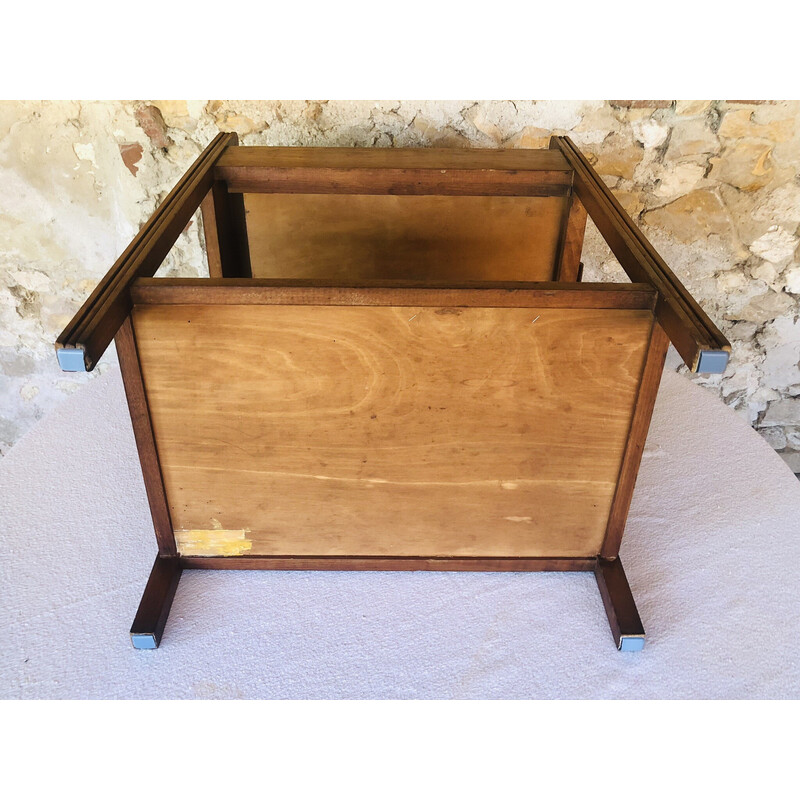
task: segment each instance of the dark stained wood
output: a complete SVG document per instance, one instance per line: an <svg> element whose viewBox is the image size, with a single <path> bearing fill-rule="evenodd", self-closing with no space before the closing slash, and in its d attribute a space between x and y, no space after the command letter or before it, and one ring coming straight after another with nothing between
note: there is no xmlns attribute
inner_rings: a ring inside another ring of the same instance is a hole
<svg viewBox="0 0 800 800"><path fill-rule="evenodd" d="M216 177L227 182L229 191L250 193L265 192L358 194L565 196L572 182L572 171L561 154L545 150L517 150L336 148L248 147L229 149L215 168Z"/></svg>
<svg viewBox="0 0 800 800"><path fill-rule="evenodd" d="M230 194L225 183L221 181L215 181L209 193L203 201L204 225L209 263L209 273L210 277L239 278L251 278L250 253L248 243L243 194Z"/></svg>
<svg viewBox="0 0 800 800"><path fill-rule="evenodd" d="M626 523L659 386L666 354L669 346L669 340L659 323L655 321L653 327L651 337L623 459L606 530L606 536L600 553L603 558L612 559L617 557Z"/></svg>
<svg viewBox="0 0 800 800"><path fill-rule="evenodd" d="M99 284L56 341L56 348L75 348L83 351L86 370L92 370L130 310L129 285L135 278L154 274L211 187L213 165L228 145L235 141L235 134L219 134L174 188Z"/></svg>
<svg viewBox="0 0 800 800"><path fill-rule="evenodd" d="M572 167L558 150L534 149L448 148L393 148L248 146L228 150L219 161L217 171L223 173L228 170L266 168L279 169L404 170L462 170L557 172L569 186Z"/></svg>
<svg viewBox="0 0 800 800"><path fill-rule="evenodd" d="M663 261L652 246L630 219L622 207L569 137L552 137L551 148L559 148L575 171L574 188L595 223L621 265L633 281L648 282L660 292L655 312L663 328L690 369L697 372L702 353L730 353L730 343L711 321Z"/></svg>
<svg viewBox="0 0 800 800"><path fill-rule="evenodd" d="M550 172L493 171L404 170L364 169L360 170L308 169L282 169L262 167L230 167L216 169L215 176L226 181L231 192L251 193L270 192L311 194L444 195L555 197L567 195L569 184L562 181L562 173Z"/></svg>
<svg viewBox="0 0 800 800"><path fill-rule="evenodd" d="M115 341L143 476L147 496L153 522L160 556L175 556L177 552L169 509L141 372L136 341L131 320L128 316L118 330Z"/></svg>
<svg viewBox="0 0 800 800"><path fill-rule="evenodd" d="M131 638L135 647L142 649L153 649L159 645L174 598L183 568L176 557L157 556L130 631Z"/></svg>
<svg viewBox="0 0 800 800"><path fill-rule="evenodd" d="M566 282L576 282L580 280L581 264L580 260L582 252L584 239L587 216L586 210L579 198L573 194L567 219L556 272L555 280Z"/></svg>
<svg viewBox="0 0 800 800"><path fill-rule="evenodd" d="M618 649L622 649L622 638L644 639L645 632L628 583L626 576L619 558L609 560L600 558L596 561L595 575L611 628L614 639Z"/></svg>
<svg viewBox="0 0 800 800"><path fill-rule="evenodd" d="M252 274L244 198L243 194L231 192L226 184L228 218L227 247L231 251L229 255L223 257L224 274L228 277L251 278ZM229 268L225 268L226 263L230 264Z"/></svg>
<svg viewBox="0 0 800 800"><path fill-rule="evenodd" d="M460 558L369 557L274 557L270 556L196 557L179 557L180 564L186 569L222 569L239 570L246 569L297 570L372 570L395 571L510 571L593 571L597 560L593 558L484 558L480 557Z"/></svg>
<svg viewBox="0 0 800 800"><path fill-rule="evenodd" d="M207 304L234 305L306 305L472 307L622 308L633 309L652 309L657 294L647 284L631 284L578 283L572 284L512 282L473 282L456 285L397 281L375 281L367 285L343 286L325 286L314 280L256 279L243 281L212 279L139 279L131 288L133 304L171 304L184 305Z"/></svg>

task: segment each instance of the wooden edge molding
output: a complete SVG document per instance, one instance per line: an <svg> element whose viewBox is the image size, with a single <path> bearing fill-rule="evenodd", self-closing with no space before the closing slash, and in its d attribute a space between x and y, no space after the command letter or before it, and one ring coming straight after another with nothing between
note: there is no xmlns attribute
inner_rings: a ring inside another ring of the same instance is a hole
<svg viewBox="0 0 800 800"><path fill-rule="evenodd" d="M653 309L657 293L647 284L538 283L518 282L496 283L471 282L455 286L451 283L441 285L396 281L374 282L367 286L349 285L326 286L317 281L258 279L242 280L202 279L139 279L131 286L131 298L134 305L155 304L193 305L217 304L238 305L304 305L460 307L519 307Z"/></svg>
<svg viewBox="0 0 800 800"><path fill-rule="evenodd" d="M712 322L661 258L647 239L626 213L619 202L591 166L589 162L569 137L553 136L549 148L560 150L574 170L574 190L623 268L632 280L648 282L660 293L656 307L656 316L679 353L693 372L723 372L728 362L731 344Z"/></svg>
<svg viewBox="0 0 800 800"><path fill-rule="evenodd" d="M591 557L538 558L470 557L397 557L375 556L232 556L228 557L208 556L183 556L178 559L181 566L186 569L271 570L328 570L429 571L521 571L525 572L546 571L594 571L598 559Z"/></svg>
<svg viewBox="0 0 800 800"><path fill-rule="evenodd" d="M114 336L130 309L129 286L138 277L153 275L211 187L213 176L213 165L229 145L237 143L237 135L220 133L212 141L159 206L58 337L55 344L58 360L62 369L69 371L91 371Z"/></svg>

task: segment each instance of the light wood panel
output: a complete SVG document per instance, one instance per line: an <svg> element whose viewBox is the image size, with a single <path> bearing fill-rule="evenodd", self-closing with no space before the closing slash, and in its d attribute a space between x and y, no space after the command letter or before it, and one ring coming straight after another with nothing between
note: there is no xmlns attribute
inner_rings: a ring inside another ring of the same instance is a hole
<svg viewBox="0 0 800 800"><path fill-rule="evenodd" d="M245 194L245 205L253 278L313 278L331 280L388 279L553 281L560 233L567 202L565 197L483 197L299 194Z"/></svg>
<svg viewBox="0 0 800 800"><path fill-rule="evenodd" d="M600 552L653 320L650 310L212 305L136 305L134 319L147 395L174 528L192 532L193 556L204 530L212 556L215 529L231 555L230 541L240 540L239 555L477 557L591 557Z"/></svg>

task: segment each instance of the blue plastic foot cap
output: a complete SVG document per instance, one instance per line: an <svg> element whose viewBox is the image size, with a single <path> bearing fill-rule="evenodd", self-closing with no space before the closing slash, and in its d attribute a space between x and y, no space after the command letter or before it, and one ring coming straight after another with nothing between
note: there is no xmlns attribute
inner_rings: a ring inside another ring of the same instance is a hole
<svg viewBox="0 0 800 800"><path fill-rule="evenodd" d="M158 646L155 636L152 634L131 634L131 640L134 648L139 649L156 649Z"/></svg>
<svg viewBox="0 0 800 800"><path fill-rule="evenodd" d="M628 637L622 636L620 643L619 650L625 652L634 652L643 650L645 642L644 637Z"/></svg>
<svg viewBox="0 0 800 800"><path fill-rule="evenodd" d="M61 348L56 351L59 364L62 371L73 372L85 372L84 351L73 348Z"/></svg>

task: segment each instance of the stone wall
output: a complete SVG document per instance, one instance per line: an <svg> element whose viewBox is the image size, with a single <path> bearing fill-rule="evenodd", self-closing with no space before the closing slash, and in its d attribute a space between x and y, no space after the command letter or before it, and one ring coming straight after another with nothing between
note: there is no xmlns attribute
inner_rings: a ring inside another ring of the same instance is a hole
<svg viewBox="0 0 800 800"><path fill-rule="evenodd" d="M0 452L5 451L38 418L93 375L59 373L53 353L54 338L165 194L217 131L237 131L243 144L385 147L545 147L551 133L568 133L584 151L671 267L734 344L731 362L724 376L696 377L745 417L800 473L800 263L798 251L800 224L800 102L710 101L475 101L417 102L138 101L134 102L0 102ZM205 264L199 218L188 225L161 274L203 275ZM585 280L618 279L622 271L591 225L585 249ZM95 371L101 374L115 358L112 347Z"/></svg>

